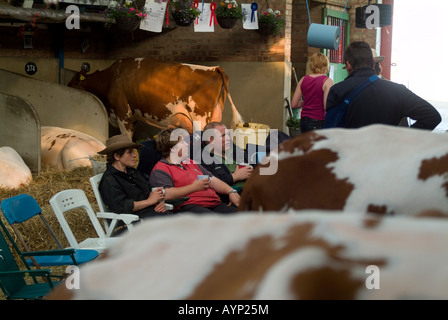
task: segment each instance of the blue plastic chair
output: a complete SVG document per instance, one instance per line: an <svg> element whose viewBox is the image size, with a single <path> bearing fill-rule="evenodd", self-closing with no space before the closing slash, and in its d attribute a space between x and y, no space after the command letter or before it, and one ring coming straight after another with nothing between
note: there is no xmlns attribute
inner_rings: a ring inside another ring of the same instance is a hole
<svg viewBox="0 0 448 320"><path fill-rule="evenodd" d="M20 269L5 239L1 230L0 231L0 288L8 299L41 299L47 295L59 281L53 281L52 278L51 271L46 269L32 270L27 266L25 270ZM45 280L38 281L38 277L41 277ZM31 277L31 281L25 281L25 279Z"/></svg>
<svg viewBox="0 0 448 320"><path fill-rule="evenodd" d="M1 202L1 208L6 219L27 252L22 252L14 241L11 235L4 224L0 220L0 224L6 235L21 258L29 266L33 265L36 267L42 266L47 267L52 266L75 265L80 265L93 260L100 254L96 250L78 249L63 249L55 234L41 212L42 211L36 200L32 196L25 194L21 194L16 196L6 199ZM20 232L15 226L36 216L37 215L40 217L58 246L59 250L35 251L30 251Z"/></svg>

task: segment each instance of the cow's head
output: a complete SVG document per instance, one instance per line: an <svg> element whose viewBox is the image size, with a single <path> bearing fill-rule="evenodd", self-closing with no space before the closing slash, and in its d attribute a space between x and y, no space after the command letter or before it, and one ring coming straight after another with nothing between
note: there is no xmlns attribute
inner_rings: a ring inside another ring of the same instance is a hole
<svg viewBox="0 0 448 320"><path fill-rule="evenodd" d="M82 82L88 77L87 75L87 71L86 69L82 69L82 70L76 73L75 74L67 85L69 87L70 87L82 90L84 89L82 86Z"/></svg>

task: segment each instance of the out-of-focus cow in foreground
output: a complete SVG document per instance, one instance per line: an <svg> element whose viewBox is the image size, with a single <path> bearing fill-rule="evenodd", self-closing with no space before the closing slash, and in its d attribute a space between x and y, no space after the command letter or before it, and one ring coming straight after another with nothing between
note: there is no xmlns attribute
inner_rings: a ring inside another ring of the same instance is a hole
<svg viewBox="0 0 448 320"><path fill-rule="evenodd" d="M278 170L272 175L261 175L260 170L266 165L259 165L245 185L240 204L240 210L284 211L290 209L318 209L351 211L361 213L371 213L405 215L413 215L427 209L436 209L444 211L448 208L448 135L421 130L381 125L374 125L358 129L328 129L306 133L282 143L277 151L271 152L269 161L278 161Z"/></svg>
<svg viewBox="0 0 448 320"><path fill-rule="evenodd" d="M232 102L228 89L229 77L221 67L210 67L172 62L163 62L145 58L119 60L104 70L95 72L88 75L84 69L74 75L68 86L89 92L95 95L102 101L109 113L112 125L115 119L122 133L127 133L132 138L136 121L140 120L158 128L181 127L192 133L194 120L200 123L200 128L193 128L200 131L210 121L221 121L225 100L228 95L232 107L233 117L233 126L242 121L241 116Z"/></svg>
<svg viewBox="0 0 448 320"><path fill-rule="evenodd" d="M50 165L59 170L71 169L82 166L92 166L88 156L93 156L97 154L97 152L105 148L104 144L92 136L73 130L57 127L46 126L41 128L41 151L42 165Z"/></svg>
<svg viewBox="0 0 448 320"><path fill-rule="evenodd" d="M323 211L304 211L299 214L270 212L264 214L242 213L226 216L211 216L185 215L153 219L143 223L112 246L105 257L81 267L79 290L68 290L63 283L48 298L55 299L214 299L236 300L244 299L448 299L448 281L446 263L448 259L448 218L385 217L351 214L333 214Z"/></svg>

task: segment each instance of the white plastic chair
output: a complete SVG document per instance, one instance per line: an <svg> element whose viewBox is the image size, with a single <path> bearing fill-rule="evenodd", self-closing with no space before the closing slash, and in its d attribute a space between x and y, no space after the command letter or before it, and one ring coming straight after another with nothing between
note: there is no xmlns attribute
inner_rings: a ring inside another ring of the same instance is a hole
<svg viewBox="0 0 448 320"><path fill-rule="evenodd" d="M106 230L106 236L110 237L112 233L115 228L118 221L121 220L126 224L129 231L132 231L133 227L132 222L138 221L140 219L138 215L130 214L126 214L122 213L120 214L109 212L106 206L103 201L98 187L102 177L103 173L93 176L89 179L100 211L96 213L97 217L102 219Z"/></svg>
<svg viewBox="0 0 448 320"><path fill-rule="evenodd" d="M120 238L116 237L107 237L94 211L83 190L77 189L68 189L60 192L54 195L50 200L52 208L71 247L77 249L91 249L96 250L99 252L104 252L112 244ZM98 236L97 238L87 238L79 242L78 242L71 229L66 219L65 215L74 210L75 209L83 209L88 215Z"/></svg>

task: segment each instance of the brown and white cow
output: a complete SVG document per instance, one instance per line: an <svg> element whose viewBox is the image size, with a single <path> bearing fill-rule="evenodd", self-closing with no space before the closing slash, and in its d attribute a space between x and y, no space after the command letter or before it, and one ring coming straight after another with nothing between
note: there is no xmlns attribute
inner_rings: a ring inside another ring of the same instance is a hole
<svg viewBox="0 0 448 320"><path fill-rule="evenodd" d="M64 128L47 126L43 126L41 129L41 153L42 165L49 165L60 170L72 169L78 167L92 165L89 156L92 157L96 155L98 151L102 150L106 147L102 142L91 136L78 131Z"/></svg>
<svg viewBox="0 0 448 320"><path fill-rule="evenodd" d="M3 146L5 147L0 147L0 187L3 188L12 189L22 187L28 185L32 180L32 174L29 168L24 161L17 151L12 148L8 146Z"/></svg>
<svg viewBox="0 0 448 320"><path fill-rule="evenodd" d="M218 215L214 216L182 215L166 218L155 218L143 223L132 232L122 237L109 251L107 256L81 267L79 271L79 289L67 290L63 283L49 298L96 299L237 300L256 299L266 300L313 299L448 299L448 280L446 263L448 259L448 219L437 218L391 217L375 217L353 214L337 215L322 211L310 211L293 214L268 212L264 214L243 213L227 216Z"/></svg>
<svg viewBox="0 0 448 320"><path fill-rule="evenodd" d="M322 209L402 215L412 215L426 209L446 210L448 206L448 135L443 133L433 133L422 130L381 125L373 125L359 129L328 129L306 133L281 144L278 150L270 154L270 160L277 163L277 171L273 174L260 174L266 165L259 165L245 185L240 204L240 210L285 211L289 209Z"/></svg>
<svg viewBox="0 0 448 320"><path fill-rule="evenodd" d="M116 119L121 132L127 133L132 137L136 121L140 120L158 128L181 127L192 133L193 129L193 122L197 120L201 130L210 121L221 121L226 95L228 96L232 107L234 125L242 121L241 116L232 102L228 88L229 80L228 76L221 67L210 67L172 62L163 62L145 58L119 60L104 70L87 75L85 69L76 74L68 85L75 88L85 90L97 96L103 103L108 111L111 120Z"/></svg>

